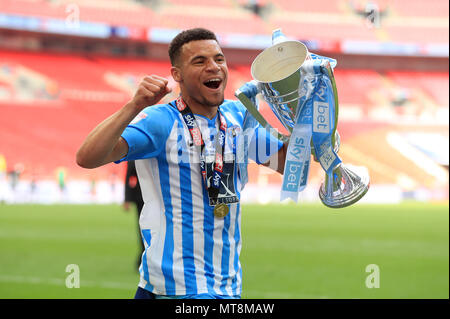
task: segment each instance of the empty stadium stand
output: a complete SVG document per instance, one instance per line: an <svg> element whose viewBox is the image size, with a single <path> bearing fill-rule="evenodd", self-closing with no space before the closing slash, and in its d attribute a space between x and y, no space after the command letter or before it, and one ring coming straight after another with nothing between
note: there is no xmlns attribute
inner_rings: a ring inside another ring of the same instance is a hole
<svg viewBox="0 0 450 319"><path fill-rule="evenodd" d="M340 103L338 128L343 142L339 154L345 162L368 167L373 185L398 185L405 191L427 188L433 194L448 193L448 153L436 152L442 147L429 147L426 140L436 137L436 141L448 141L449 89L448 54L448 1L397 0L326 0L308 1L264 0L256 1L264 9L260 15L249 9L255 1L239 0L114 0L58 0L2 0L0 4L0 23L8 16L12 25L25 25L26 32L45 32L45 27L72 19L74 14L80 21L107 27L107 36L115 42L121 35L123 41L157 44L150 50L160 50L165 57L164 43L178 30L201 26L212 29L224 40L234 35L261 36L270 37L272 30L280 28L290 37L300 39L312 47L312 52L318 49L346 57L346 68L337 67L335 71ZM24 164L23 179L54 179L56 168L66 168L68 180L108 180L123 173L124 165L111 164L95 170L80 169L75 162L75 153L88 132L97 124L129 100L142 76L153 73L170 78L170 62L154 59L43 52L41 48L34 52L0 49L0 155L4 155L9 169L17 164ZM241 64L229 63L229 77L226 98L234 98L234 91L250 78L250 63ZM421 68L376 68L369 62L384 54L384 62L394 55L419 57ZM251 163L249 169L251 182L256 185L280 184L281 176ZM325 175L317 162L312 164L309 181L317 187ZM261 100L261 113L276 127L285 132L267 105ZM431 71L426 68L427 59L434 56L440 57ZM356 68L349 61L359 54L367 55ZM164 33L154 42L152 30ZM176 89L165 101L173 99L179 94ZM61 33L65 41L72 41L72 37ZM245 46L248 37L237 43ZM172 79L169 85L177 87Z"/></svg>
<svg viewBox="0 0 450 319"><path fill-rule="evenodd" d="M24 178L39 171L41 177L52 178L56 167L66 167L69 179L86 179L94 172L81 169L75 164L75 153L87 133L98 123L123 105L130 97L142 76L151 73L169 76L169 62L99 57L88 58L72 55L0 51L0 151L11 165L21 162L25 165ZM386 80L392 85L402 87L414 92L423 92L427 97L431 107L448 109L448 72L437 73L394 71L383 74L370 70L342 70L336 69L336 79L338 84L341 113L345 113L347 108L355 107L362 111L357 121L342 117L338 125L343 144L340 154L343 159L354 164L368 166L375 184L392 183L407 178L414 186L424 182L427 186L440 185L435 176L419 168L389 144L386 138L389 132L401 130L411 132L434 132L448 136L448 125L421 124L414 126L402 124L400 106L379 104L371 100L371 89L383 90ZM230 81L225 95L232 99L234 90L250 78L249 65L230 66ZM106 179L111 175L121 171L123 167L112 164L94 171L97 179ZM319 183L324 173L316 162L312 166L310 180ZM261 111L276 126L280 127L267 105L261 103ZM386 118L371 119L371 113L378 108L389 111ZM279 183L282 179L276 174L264 174L267 183ZM252 166L250 179L254 181L258 180L259 168ZM36 87L53 92L51 98L41 93ZM23 91L32 91L28 95L19 93ZM8 89L9 95L1 94ZM33 80L39 84L32 86ZM176 93L167 99L176 97ZM24 95L30 98L20 99ZM421 119L418 112L416 118Z"/></svg>
<svg viewBox="0 0 450 319"><path fill-rule="evenodd" d="M74 6L80 21L105 23L114 26L138 27L143 29L154 28L184 29L199 26L214 29L218 34L236 33L269 35L274 28L281 28L292 37L305 40L342 41L354 40L361 41L380 41L388 43L448 43L448 4L444 1L423 1L389 0L367 1L346 0L294 1L283 0L261 1L268 9L263 17L255 14L244 8L247 1L239 0L201 1L165 0L146 1L124 0L107 1L63 0L58 1L40 0L2 0L0 4L0 12L6 14L16 14L22 16L44 17L64 20L74 13ZM370 16L374 4L376 5L376 17Z"/></svg>

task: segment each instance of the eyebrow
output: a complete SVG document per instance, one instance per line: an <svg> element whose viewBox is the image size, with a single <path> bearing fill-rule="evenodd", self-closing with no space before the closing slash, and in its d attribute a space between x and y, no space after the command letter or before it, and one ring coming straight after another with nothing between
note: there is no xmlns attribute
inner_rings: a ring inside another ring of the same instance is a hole
<svg viewBox="0 0 450 319"><path fill-rule="evenodd" d="M206 59L207 57L202 55L198 55L194 57L190 60L192 62L198 59ZM215 55L214 58L221 57L225 58L224 54L223 53L219 53Z"/></svg>

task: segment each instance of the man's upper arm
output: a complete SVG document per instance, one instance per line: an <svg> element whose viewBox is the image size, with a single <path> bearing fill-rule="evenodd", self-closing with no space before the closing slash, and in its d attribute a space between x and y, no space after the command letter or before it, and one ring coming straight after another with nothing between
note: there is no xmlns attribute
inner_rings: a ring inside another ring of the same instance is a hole
<svg viewBox="0 0 450 319"><path fill-rule="evenodd" d="M160 153L169 135L174 122L174 120L168 110L161 105L149 107L140 113L127 127L122 134L118 142L115 155L120 156L119 158L115 158L114 162L119 163L123 161L134 160L155 157Z"/></svg>

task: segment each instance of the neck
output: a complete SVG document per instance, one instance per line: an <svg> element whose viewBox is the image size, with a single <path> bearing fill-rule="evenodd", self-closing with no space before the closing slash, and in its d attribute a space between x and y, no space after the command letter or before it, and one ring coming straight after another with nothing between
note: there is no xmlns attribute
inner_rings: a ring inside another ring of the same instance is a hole
<svg viewBox="0 0 450 319"><path fill-rule="evenodd" d="M212 106L206 105L199 103L191 98L187 97L184 97L182 94L182 97L185 102L189 107L194 114L196 114L204 116L210 119L212 119L216 116L218 108L218 106Z"/></svg>

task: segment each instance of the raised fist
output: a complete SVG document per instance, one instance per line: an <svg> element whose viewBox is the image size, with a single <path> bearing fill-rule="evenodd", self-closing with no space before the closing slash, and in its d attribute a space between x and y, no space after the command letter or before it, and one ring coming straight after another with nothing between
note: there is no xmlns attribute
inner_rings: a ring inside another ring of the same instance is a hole
<svg viewBox="0 0 450 319"><path fill-rule="evenodd" d="M139 85L137 90L132 100L133 103L140 108L143 109L148 106L150 106L158 103L164 96L172 91L168 86L168 79L155 75L151 75L143 78Z"/></svg>

